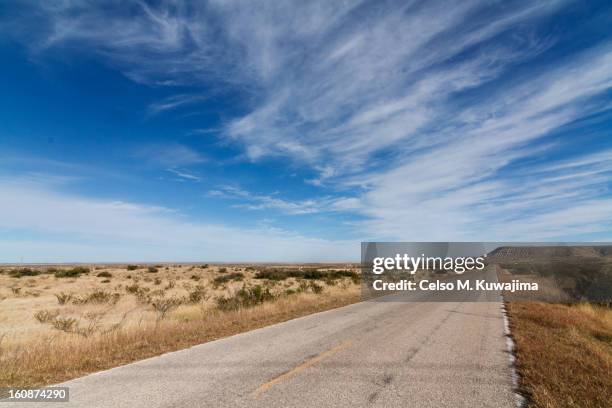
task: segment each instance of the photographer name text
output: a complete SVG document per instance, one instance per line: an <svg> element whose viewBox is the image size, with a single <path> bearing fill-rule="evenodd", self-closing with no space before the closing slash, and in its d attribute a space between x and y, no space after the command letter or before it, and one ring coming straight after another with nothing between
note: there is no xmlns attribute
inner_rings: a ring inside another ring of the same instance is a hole
<svg viewBox="0 0 612 408"><path fill-rule="evenodd" d="M373 289L377 291L455 291L459 291L463 290L468 291L508 291L512 292L521 291L538 291L538 283L532 282L521 282L515 279L510 282L488 282L484 280L478 280L472 281L468 280L444 281L439 280L431 281L425 279L418 282L410 280L402 280L395 282L386 282L382 280L376 280L372 282Z"/></svg>

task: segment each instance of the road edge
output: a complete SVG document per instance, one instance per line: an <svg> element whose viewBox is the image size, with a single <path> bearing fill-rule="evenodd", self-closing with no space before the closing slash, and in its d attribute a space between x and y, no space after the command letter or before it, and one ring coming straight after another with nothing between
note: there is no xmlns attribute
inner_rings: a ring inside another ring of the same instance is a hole
<svg viewBox="0 0 612 408"><path fill-rule="evenodd" d="M516 345L510 329L510 321L506 305L507 302L502 297L501 302L501 308L504 325L504 336L506 340L506 346L510 363L509 365L511 373L512 391L515 397L516 407L519 408L524 408L527 406L528 400L520 391L520 382L521 378L516 365L517 358L516 357Z"/></svg>

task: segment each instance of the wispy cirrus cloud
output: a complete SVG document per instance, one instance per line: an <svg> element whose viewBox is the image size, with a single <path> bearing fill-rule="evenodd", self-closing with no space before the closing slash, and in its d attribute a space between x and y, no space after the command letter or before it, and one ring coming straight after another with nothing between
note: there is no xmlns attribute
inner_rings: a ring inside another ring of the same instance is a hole
<svg viewBox="0 0 612 408"><path fill-rule="evenodd" d="M185 170L172 168L169 168L165 170L181 179L185 180L198 182L202 181L202 177L193 173L189 172Z"/></svg>
<svg viewBox="0 0 612 408"><path fill-rule="evenodd" d="M333 187L333 198L326 193L298 202L267 194L218 190L226 198L245 201L238 206L300 214L341 209L367 218L355 226L365 236L398 239L439 240L459 239L520 240L551 239L610 230L610 172L606 152L572 151L567 158L555 159L553 153L572 140L557 139L545 145L543 141L561 128L611 109L605 97L612 86L612 38L604 38L582 47L547 53L558 45L556 36L539 29L570 5L571 1L518 1L509 7L501 3L472 0L457 2L332 2L326 1L261 3L232 1L141 3L103 5L85 2L44 4L31 18L37 30L20 35L37 55L64 48L95 54L133 80L147 85L228 87L247 96L239 114L229 118L217 132L223 139L238 144L253 163L266 158L289 158L317 174L305 181L321 188ZM201 161L199 153L177 146L171 154L162 149L150 155L169 169ZM153 114L197 103L198 94L180 92L148 107ZM546 163L538 162L543 155L551 156Z"/></svg>
<svg viewBox="0 0 612 408"><path fill-rule="evenodd" d="M154 115L159 114L166 111L170 111L195 104L202 101L206 99L206 97L202 95L192 94L177 94L179 95L174 95L157 102L155 102L149 105L147 111L149 115Z"/></svg>
<svg viewBox="0 0 612 408"><path fill-rule="evenodd" d="M187 146L176 143L158 143L156 144L150 144L142 146L134 152L134 156L156 165L172 168L196 164L204 162L205 158L197 151Z"/></svg>
<svg viewBox="0 0 612 408"><path fill-rule="evenodd" d="M238 203L232 205L233 207L251 210L257 210L270 209L277 210L285 214L296 215L314 214L315 213L339 211L346 208L342 207L343 199L335 197L326 197L314 199L307 199L299 201L292 201L281 198L278 194L272 195L256 194L240 188L232 186L223 186L218 189L209 191L208 195L212 197L234 201Z"/></svg>
<svg viewBox="0 0 612 408"><path fill-rule="evenodd" d="M610 228L609 211L600 211L610 207L610 150L556 162L550 159L545 166L504 172L505 168L518 160L537 159L542 153L542 149L529 149L528 145L564 125L607 108L606 104L591 98L612 88L612 51L608 46L585 54L578 59L488 98L461 112L440 132L452 135L438 145L405 155L406 161L389 170L354 177L350 183L370 186L361 197L362 212L371 218L369 227L384 236L406 236L406 231L419 231L420 236L428 236L432 239L444 235L476 239L487 231L492 235L491 240L503 240L504 234L517 240L534 236L550 239L568 234L595 233ZM444 228L438 232L430 228L442 215ZM571 220L563 219L562 214L578 216ZM542 225L544 220L551 221L546 229ZM577 215L584 204L583 217ZM403 217L409 207L411 217ZM544 168L549 170L544 174L536 174ZM597 207L597 211L588 210Z"/></svg>

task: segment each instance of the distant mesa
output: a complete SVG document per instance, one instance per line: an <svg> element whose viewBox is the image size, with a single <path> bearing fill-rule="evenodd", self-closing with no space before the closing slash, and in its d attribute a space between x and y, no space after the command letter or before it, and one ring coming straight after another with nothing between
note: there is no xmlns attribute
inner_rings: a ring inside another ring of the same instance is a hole
<svg viewBox="0 0 612 408"><path fill-rule="evenodd" d="M530 259L539 258L565 258L569 257L592 258L596 258L612 256L612 245L598 245L580 246L503 246L495 249L488 254L489 257L506 258L526 258Z"/></svg>

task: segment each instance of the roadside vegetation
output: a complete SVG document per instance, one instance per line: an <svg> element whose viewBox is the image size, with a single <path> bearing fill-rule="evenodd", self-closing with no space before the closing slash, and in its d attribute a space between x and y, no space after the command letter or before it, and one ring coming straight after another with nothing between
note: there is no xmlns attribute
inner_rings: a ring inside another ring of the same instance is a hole
<svg viewBox="0 0 612 408"><path fill-rule="evenodd" d="M340 269L332 267L304 268L293 265L285 267L206 265L142 265L4 268L0 274L0 386L38 386L59 382L93 372L312 313L345 305L359 300L359 275L356 269Z"/></svg>
<svg viewBox="0 0 612 408"><path fill-rule="evenodd" d="M359 283L360 275L359 273L353 270L337 270L333 269L324 271L315 268L297 269L268 268L258 271L255 275L255 279L265 279L277 281L285 280L289 278L297 278L313 280L325 280L329 281L344 278L350 278L355 283Z"/></svg>
<svg viewBox="0 0 612 408"><path fill-rule="evenodd" d="M600 408L609 407L612 400L612 309L604 306L586 303L572 305L535 302L509 302L508 307L512 334L516 344L517 365L521 378L521 390L527 397L529 407L546 408L574 407L587 408Z"/></svg>

